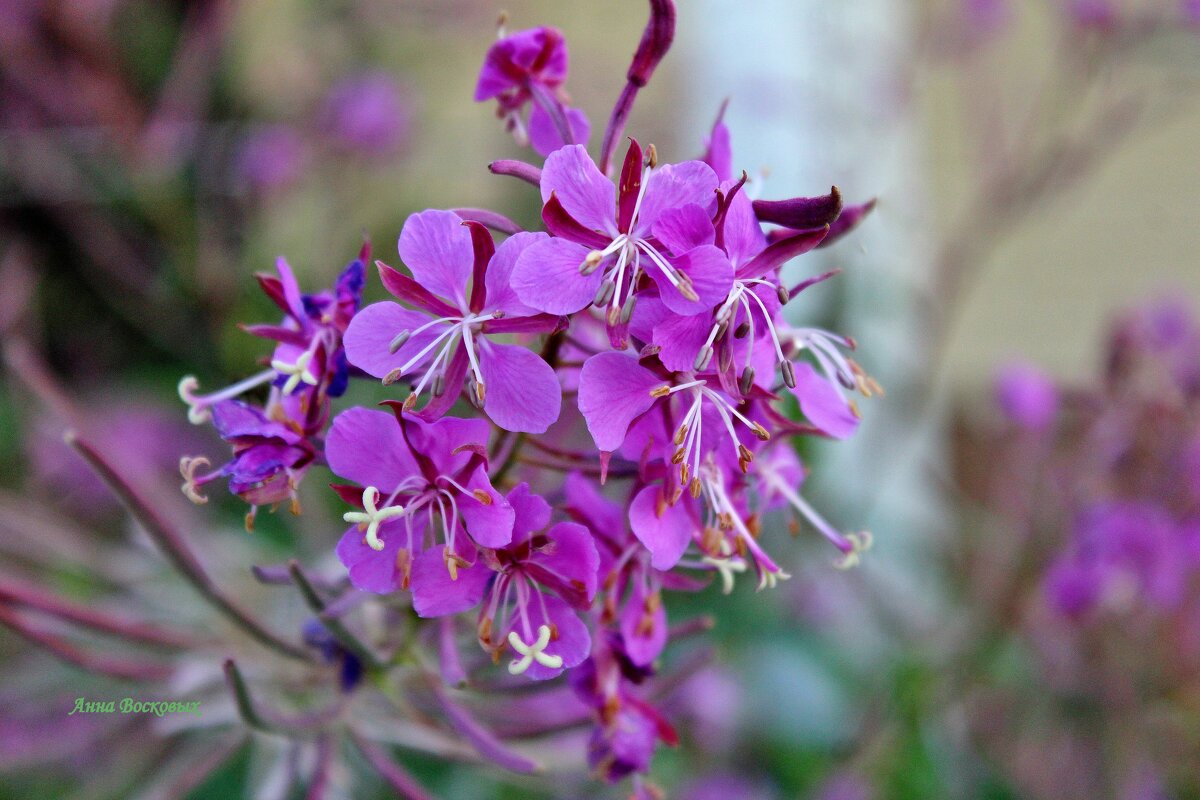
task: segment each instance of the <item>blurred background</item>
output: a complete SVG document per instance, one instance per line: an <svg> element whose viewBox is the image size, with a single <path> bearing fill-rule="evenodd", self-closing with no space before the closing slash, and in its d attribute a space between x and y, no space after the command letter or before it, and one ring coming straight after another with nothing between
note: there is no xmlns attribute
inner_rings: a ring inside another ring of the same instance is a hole
<svg viewBox="0 0 1200 800"><path fill-rule="evenodd" d="M718 659L675 693L670 707L686 741L656 759L655 778L671 798L1200 797L1200 416L1197 333L1189 314L1200 309L1200 7L1185 0L691 0L680 5L676 45L637 104L627 131L671 162L697 156L724 100L736 160L761 198L820 194L836 183L850 203L878 197L876 210L851 237L790 265L797 278L840 267L844 274L791 304L793 317L855 336L859 361L889 392L866 403L860 436L810 452L816 500L843 529L871 529L877 544L858 571L835 572L818 544L798 539L786 567L796 577L771 594L742 588L718 608ZM597 140L646 19L643 1L455 0L0 1L0 413L0 576L43 581L86 598L98 543L125 541L129 524L60 438L67 424L98 430L110 451L165 496L176 494L178 455L216 446L188 423L174 389L184 373L214 387L251 373L263 347L236 324L273 316L252 277L285 254L305 287L326 286L367 238L389 263L405 216L427 207L487 206L532 228L540 210L533 190L487 172L489 160L526 157L471 91L502 9L511 27L558 26L571 46L571 103L588 111ZM0 692L0 797L132 797L120 780L91 784L55 770L65 759L94 775L120 769L110 741L64 735L59 714L38 705L75 677L37 678L49 658L0 628L5 686ZM299 523L268 516L248 543L236 503L215 501L198 524L231 569L253 556L327 555L340 532L332 499L310 480ZM541 797L540 790L415 762L439 797ZM241 796L261 765L237 756L196 797ZM104 579L147 578L144 565L118 568Z"/></svg>

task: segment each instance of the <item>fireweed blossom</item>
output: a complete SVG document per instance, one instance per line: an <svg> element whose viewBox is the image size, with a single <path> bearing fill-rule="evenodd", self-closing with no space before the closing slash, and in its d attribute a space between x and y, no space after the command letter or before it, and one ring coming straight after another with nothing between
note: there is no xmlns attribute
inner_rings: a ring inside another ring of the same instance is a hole
<svg viewBox="0 0 1200 800"><path fill-rule="evenodd" d="M655 796L646 778L657 746L677 744L664 696L684 667L663 668L672 640L706 631L706 618L667 621L673 592L732 592L749 579L764 590L787 578L774 520L789 514L827 538L837 549L836 566L851 567L870 544L870 535L840 532L800 494L807 469L792 450L796 436L849 437L860 423L855 395L872 396L879 388L849 355L856 345L848 336L784 321L783 308L836 273L784 279L783 266L844 236L871 211L871 203L844 207L839 193L768 201L752 196L746 172L736 173L728 129L718 117L701 158L670 163L631 136L622 163L610 169L633 103L671 45L676 15L671 0L650 0L651 14L596 154L589 152L583 115L566 106L567 54L561 32L541 27L502 36L486 55L475 99L496 99L505 125L545 157L544 163L493 161L491 171L530 183L540 195L542 230L527 230L490 208L428 209L408 216L399 233L397 268L376 261L383 287L395 297L360 309L366 251L326 294L302 295L285 263L261 285L285 315L281 323L246 328L277 343L264 372L220 392L200 396L191 377L179 387L194 422L210 420L234 449L234 460L210 474L197 459L184 459L185 493L200 502L202 487L223 474L251 507L293 500L301 477L314 465L329 466L347 527L330 547L340 565L310 579L299 565L257 568L260 579L297 585L315 615L305 629L305 652L336 673L335 691L348 702L381 688L424 692L409 708L440 708L450 732L485 760L519 772L539 766L506 745L505 736L547 735L591 725L586 762L605 781L631 780L635 796ZM332 408L354 377L371 377L386 409ZM260 406L238 397L263 387L267 398Z"/></svg>
<svg viewBox="0 0 1200 800"><path fill-rule="evenodd" d="M547 155L565 144L586 143L590 135L590 122L581 110L569 107L564 86L568 71L568 53L563 33L555 28L539 27L507 34L501 21L498 40L487 52L474 94L475 102L497 101L497 114L520 145L530 145L541 155Z"/></svg>
<svg viewBox="0 0 1200 800"><path fill-rule="evenodd" d="M195 503L207 502L201 487L218 478L228 476L230 491L251 505L246 524L251 526L258 506L289 501L298 514L297 485L321 452L319 441L328 423L331 399L343 395L348 384L349 369L341 339L360 305L369 248L365 245L358 258L346 267L330 292L302 295L292 270L282 257L277 263L277 276L259 274L258 281L265 294L285 314L281 323L244 326L247 332L277 342L266 370L212 394L197 395L198 382L192 375L182 379L177 390L189 408L188 419L196 425L211 420L219 435L233 447L233 458L217 470L202 473L209 463L205 457L184 457L180 463L184 493ZM264 385L270 386L266 403L261 407L235 398Z"/></svg>
<svg viewBox="0 0 1200 800"><path fill-rule="evenodd" d="M957 556L965 572L977 577L957 603L982 620L999 642L1010 639L1030 657L1037 693L1012 692L984 683L970 703L988 696L1000 716L1030 720L1029 727L1014 727L999 740L981 730L979 740L1019 783L1023 768L1010 755L1028 742L1069 735L1081 757L1075 786L1110 786L1144 782L1146 769L1162 784L1157 796L1192 796L1200 789L1193 765L1200 754L1185 732L1197 725L1196 706L1179 702L1200 669L1200 362L1200 325L1187 305L1172 301L1145 305L1119 318L1110 330L1097 377L1071 386L1022 364L1001 368L996 381L997 424L981 436L976 430L972 463L984 465L975 481L965 481L1001 527ZM1080 704L1094 710L1085 729L1077 726ZM1189 742L1169 754L1155 746L1160 741ZM995 651L1013 651L1007 641Z"/></svg>
<svg viewBox="0 0 1200 800"><path fill-rule="evenodd" d="M379 268L385 287L420 310L410 310L391 302L372 304L354 318L346 335L346 348L354 364L389 385L407 376L417 376L406 404L410 410L426 392L432 399L423 412L431 418L442 414L458 397L466 379L470 401L485 411L493 422L508 431L543 433L560 415L561 391L553 369L539 355L520 345L498 343L491 338L499 334L548 332L560 325L557 317L540 313L522 303L509 287L513 270L522 253L547 238L544 234L518 233L496 247L489 232L477 222L466 222L452 212L429 210L409 217L398 241L401 258L413 273L411 279L380 263Z"/></svg>

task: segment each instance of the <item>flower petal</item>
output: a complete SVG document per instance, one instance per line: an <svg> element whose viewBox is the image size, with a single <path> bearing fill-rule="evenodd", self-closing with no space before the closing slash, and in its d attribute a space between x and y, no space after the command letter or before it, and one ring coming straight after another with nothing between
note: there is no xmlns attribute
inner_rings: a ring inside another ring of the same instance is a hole
<svg viewBox="0 0 1200 800"><path fill-rule="evenodd" d="M689 161L676 164L668 164L652 171L648 178L643 178L647 184L639 212L635 233L644 236L651 231L662 213L669 209L689 204L696 204L711 214L716 205L716 192L720 182L711 167L701 161Z"/></svg>
<svg viewBox="0 0 1200 800"><path fill-rule="evenodd" d="M423 551L414 561L412 569L412 583L413 605L419 617L430 618L459 613L475 607L482 599L489 583L495 573L479 561L468 567L458 567L455 579L451 578L445 559L445 545L440 545Z"/></svg>
<svg viewBox="0 0 1200 800"><path fill-rule="evenodd" d="M405 478L420 472L395 419L390 413L358 407L353 407L337 416L334 420L326 440L325 455L331 470L338 476L364 486L376 486L384 496L395 489Z"/></svg>
<svg viewBox="0 0 1200 800"><path fill-rule="evenodd" d="M657 485L643 488L634 499L630 507L630 522L633 533L651 553L651 564L655 569L668 570L675 566L688 546L696 529L696 523L688 512L688 500L682 499L672 506L668 504L662 493L662 487Z"/></svg>
<svg viewBox="0 0 1200 800"><path fill-rule="evenodd" d="M562 667L556 669L545 666L535 660L523 674L534 680L546 680L557 676L564 670L578 665L586 659L591 649L591 638L587 627L563 600L554 595L545 594L540 598L531 598L526 607L530 630L526 631L519 613L514 613L509 630L515 630L522 641L528 644L535 640L538 628L543 624L548 625L557 633L545 649L546 655L562 657Z"/></svg>
<svg viewBox="0 0 1200 800"><path fill-rule="evenodd" d="M700 206L693 203L665 210L653 225L653 235L673 253L683 253L702 245L713 245L715 237L715 232L710 215Z"/></svg>
<svg viewBox="0 0 1200 800"><path fill-rule="evenodd" d="M540 104L535 102L531 111L529 125L529 135L531 147L540 155L547 156L564 146L561 134L550 115ZM581 109L562 106L562 111L569 126L573 141L571 143L586 145L590 137L591 125L585 113Z"/></svg>
<svg viewBox="0 0 1200 800"><path fill-rule="evenodd" d="M599 555L591 533L584 526L571 522L560 522L552 527L547 533L548 544L532 552L524 567L538 582L551 589L573 606L582 610L590 606L598 587Z"/></svg>
<svg viewBox="0 0 1200 800"><path fill-rule="evenodd" d="M406 221L400 235L398 248L401 257L417 282L436 295L449 299L460 309L466 309L466 287L472 272L474 256L470 232L462 224L462 219L452 212L432 209L411 215Z"/></svg>
<svg viewBox="0 0 1200 800"><path fill-rule="evenodd" d="M621 612L619 623L627 655L636 666L648 666L660 655L665 646L667 638L667 621L665 609L658 594L648 595L645 591L642 581L634 580L631 594Z"/></svg>
<svg viewBox="0 0 1200 800"><path fill-rule="evenodd" d="M733 268L724 252L712 245L705 245L669 259L671 265L690 279L697 300L689 300L675 288L659 268L653 269L650 273L658 286L664 304L677 314L688 316L698 314L711 309L727 297L733 284Z"/></svg>
<svg viewBox="0 0 1200 800"><path fill-rule="evenodd" d="M583 145L573 144L560 148L549 155L542 170L541 181L541 191L543 202L548 201L552 193L556 193L565 210L576 220L588 228L601 231L612 236L616 236L616 188L613 182L603 175L591 158Z"/></svg>
<svg viewBox="0 0 1200 800"><path fill-rule="evenodd" d="M506 317L525 317L537 314L538 310L524 304L520 300L512 286L512 276L519 256L531 245L549 238L545 233L520 232L514 235L499 245L486 271L485 280L487 300L486 311L503 311Z"/></svg>
<svg viewBox="0 0 1200 800"><path fill-rule="evenodd" d="M802 412L812 424L833 438L842 439L847 438L855 432L859 424L859 418L855 416L845 398L830 382L816 372L812 365L804 362L794 364L796 387L792 391L799 403Z"/></svg>
<svg viewBox="0 0 1200 800"><path fill-rule="evenodd" d="M355 525L349 527L339 541L336 550L339 559L348 570L352 585L361 590L381 594L389 594L400 589L404 576L398 565L397 556L402 544L407 541L404 522L394 520L382 524L380 534L384 547L382 551L376 551L366 544L364 533Z"/></svg>
<svg viewBox="0 0 1200 800"><path fill-rule="evenodd" d="M538 434L543 433L558 419L561 408L561 388L553 368L537 354L519 345L498 344L484 339L478 340L480 367L486 387L484 409L493 422L505 430Z"/></svg>
<svg viewBox="0 0 1200 800"><path fill-rule="evenodd" d="M433 325L414 335L394 354L389 352L389 345L401 331L414 331L432 320L428 315L407 309L394 302L385 301L369 305L353 317L344 337L344 344L349 362L376 378L383 378L392 370L406 364L446 330L446 325ZM409 375L419 374L423 365L433 358L437 351L436 346L423 355L408 371Z"/></svg>
<svg viewBox="0 0 1200 800"><path fill-rule="evenodd" d="M459 510L466 524L467 530L473 540L482 547L491 548L503 547L512 541L515 512L511 504L491 486L486 474L483 470L479 470L465 488L487 495L490 501L482 502L472 494L460 494L457 500Z"/></svg>
<svg viewBox="0 0 1200 800"><path fill-rule="evenodd" d="M666 382L639 364L636 357L620 353L602 353L588 359L580 372L578 407L599 450L608 452L615 451L621 444L632 421L652 407L657 400L649 392Z"/></svg>
<svg viewBox="0 0 1200 800"><path fill-rule="evenodd" d="M521 302L531 307L550 314L571 314L584 308L592 302L603 279L603 269L597 269L589 275L582 275L579 268L590 251L587 247L559 238L550 238L532 244L519 255L512 276L512 286Z"/></svg>

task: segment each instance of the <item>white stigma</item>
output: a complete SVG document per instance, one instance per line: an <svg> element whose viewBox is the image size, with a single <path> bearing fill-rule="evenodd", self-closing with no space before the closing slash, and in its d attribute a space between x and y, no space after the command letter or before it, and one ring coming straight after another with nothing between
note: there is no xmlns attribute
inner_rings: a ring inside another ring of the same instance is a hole
<svg viewBox="0 0 1200 800"><path fill-rule="evenodd" d="M381 509L377 508L377 502L379 498L379 490L373 486L367 486L363 493L362 499L365 511L346 512L343 516L344 521L357 524L362 531L365 527L366 535L366 542L374 551L381 551L385 544L378 538L378 530L380 525L387 520L405 515L406 509L401 505L389 506Z"/></svg>
<svg viewBox="0 0 1200 800"><path fill-rule="evenodd" d="M873 546L873 538L869 531L863 531L859 533L846 533L845 538L852 544L852 549L844 554L833 563L836 569L847 570L859 565L861 561L861 555Z"/></svg>
<svg viewBox="0 0 1200 800"><path fill-rule="evenodd" d="M721 542L721 548L725 555L720 558L709 556L703 556L702 562L713 566L721 576L723 594L730 595L734 587L735 575L745 572L747 567L746 563L740 559L731 558L731 549L724 538Z"/></svg>
<svg viewBox="0 0 1200 800"><path fill-rule="evenodd" d="M535 660L550 669L560 669L563 665L563 660L561 656L547 654L543 652L550 642L551 628L544 624L538 627L538 639L531 645L526 645L515 631L511 631L508 635L508 644L523 657L511 662L508 668L510 673L514 675L523 674Z"/></svg>
<svg viewBox="0 0 1200 800"><path fill-rule="evenodd" d="M276 359L270 362L271 368L280 374L289 376L281 389L284 394L291 394L298 386L302 382L311 386L317 386L318 380L308 368L313 355L311 349L300 355L294 364Z"/></svg>

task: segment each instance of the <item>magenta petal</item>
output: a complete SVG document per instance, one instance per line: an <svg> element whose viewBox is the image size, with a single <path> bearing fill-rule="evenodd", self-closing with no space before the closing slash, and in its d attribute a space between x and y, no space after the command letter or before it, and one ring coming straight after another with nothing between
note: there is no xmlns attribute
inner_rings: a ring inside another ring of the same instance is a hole
<svg viewBox="0 0 1200 800"><path fill-rule="evenodd" d="M535 102L531 111L529 125L529 135L531 147L540 155L547 156L569 143L564 142L557 126L547 111L539 104ZM591 129L590 122L584 112L577 108L561 107L570 129L574 144L586 144L590 137Z"/></svg>
<svg viewBox="0 0 1200 800"><path fill-rule="evenodd" d="M625 529L624 515L620 506L603 495L594 481L577 472L571 472L563 483L566 500L566 508L572 517L582 522L600 536L619 537Z"/></svg>
<svg viewBox="0 0 1200 800"><path fill-rule="evenodd" d="M514 543L524 542L532 533L542 530L549 524L553 510L544 498L531 492L528 483L522 482L509 491L507 498L514 511L513 536Z"/></svg>
<svg viewBox="0 0 1200 800"><path fill-rule="evenodd" d="M512 236L498 246L496 252L488 266L485 276L485 282L487 301L485 311L503 311L507 317L524 317L536 315L539 311L522 303L512 287L512 276L519 256L532 244L548 239L547 234L522 232Z"/></svg>
<svg viewBox="0 0 1200 800"><path fill-rule="evenodd" d="M382 551L376 551L366 544L364 534L356 525L347 529L337 545L336 552L340 561L347 568L352 585L361 590L381 594L388 594L398 590L402 584L403 576L397 566L397 554L402 543L407 540L403 521L392 521L382 524L380 537L385 545Z"/></svg>
<svg viewBox="0 0 1200 800"><path fill-rule="evenodd" d="M279 257L276 264L284 297L292 315L298 320L305 320L307 317L298 283L286 259Z"/></svg>
<svg viewBox="0 0 1200 800"><path fill-rule="evenodd" d="M367 306L353 317L344 337L346 355L351 364L377 378L382 378L392 370L405 364L447 329L444 325L434 325L413 336L394 354L389 352L389 345L401 331L413 331L432 320L427 314L407 309L393 302L385 301ZM419 374L422 365L428 362L437 352L436 346L409 369L408 374Z"/></svg>
<svg viewBox="0 0 1200 800"><path fill-rule="evenodd" d="M651 598L645 591L641 581L634 580L631 594L620 614L620 627L627 655L634 664L640 666L648 666L660 655L665 646L667 638L667 621L665 609L659 596L654 596L650 601L651 610L647 610L647 600Z"/></svg>
<svg viewBox="0 0 1200 800"><path fill-rule="evenodd" d="M694 370L697 357L707 341L714 325L712 316L707 314L697 314L689 316L671 315L653 328L653 342L660 347L659 359L668 370L677 371L687 371Z"/></svg>
<svg viewBox="0 0 1200 800"><path fill-rule="evenodd" d="M615 451L621 444L632 421L652 407L656 400L649 392L656 387L664 385L665 381L639 364L636 357L620 353L603 353L592 357L583 365L580 376L578 403L589 430L599 450L608 452Z"/></svg>
<svg viewBox="0 0 1200 800"><path fill-rule="evenodd" d="M330 469L338 476L365 486L376 486L384 496L391 492L407 477L420 472L393 414L354 406L337 416L334 420L326 440L325 453Z"/></svg>
<svg viewBox="0 0 1200 800"><path fill-rule="evenodd" d="M616 236L615 208L616 204L616 188L612 181L603 175L582 145L574 144L560 148L549 155L543 167L540 186L543 202L548 201L552 193L556 194L566 211L576 220L588 228L601 231L611 236Z"/></svg>
<svg viewBox="0 0 1200 800"><path fill-rule="evenodd" d="M713 245L715 237L715 232L710 215L697 204L688 204L679 207L667 209L660 215L653 227L653 235L673 253L683 253L703 245Z"/></svg>
<svg viewBox="0 0 1200 800"><path fill-rule="evenodd" d="M536 353L519 345L499 344L480 338L477 342L481 370L486 389L484 409L493 422L505 430L538 434L543 433L558 419L561 407L561 388L553 368Z"/></svg>
<svg viewBox="0 0 1200 800"><path fill-rule="evenodd" d="M548 544L532 553L525 567L538 582L552 589L575 608L586 609L594 598L598 587L599 556L592 535L584 526L570 522L559 522L547 532Z"/></svg>
<svg viewBox="0 0 1200 800"><path fill-rule="evenodd" d="M489 582L495 573L478 561L470 567L458 567L456 580L451 578L445 559L445 545L423 551L415 560L412 567L412 584L413 606L420 617L429 618L459 613L475 607L483 597Z"/></svg>
<svg viewBox="0 0 1200 800"><path fill-rule="evenodd" d="M468 490L483 492L490 498L490 502L481 502L471 494L460 495L457 499L459 510L466 524L467 530L473 540L482 547L491 548L503 547L512 541L515 512L509 501L493 488L484 473L480 470L467 486Z"/></svg>
<svg viewBox="0 0 1200 800"><path fill-rule="evenodd" d="M587 276L580 274L579 268L590 251L587 247L559 238L550 238L533 244L524 250L518 258L512 274L512 287L521 301L529 306L550 314L571 314L584 308L592 302L603 278L603 269L597 269Z"/></svg>
<svg viewBox="0 0 1200 800"><path fill-rule="evenodd" d="M675 566L688 546L696 527L695 522L687 511L686 500L681 500L673 506L667 504L660 486L649 486L640 491L630 506L630 522L633 533L651 553L651 564L655 569L668 570Z"/></svg>
<svg viewBox="0 0 1200 800"><path fill-rule="evenodd" d="M671 264L691 280L692 288L698 299L693 301L686 298L670 283L660 270L656 269L651 273L657 283L664 304L674 312L683 315L694 315L711 309L726 299L733 284L733 268L724 252L715 246L705 245L670 259Z"/></svg>
<svg viewBox="0 0 1200 800"><path fill-rule="evenodd" d="M510 630L515 630L520 638L527 644L536 640L538 627L545 624L558 634L545 649L546 655L559 656L564 660L562 668L552 669L534 661L523 674L534 680L546 680L557 676L564 670L579 665L589 655L591 648L591 638L587 627L570 606L555 595L544 594L540 597L531 597L526 607L529 624L529 631L523 625L520 613L514 612ZM510 648L509 653L517 656Z"/></svg>
<svg viewBox="0 0 1200 800"><path fill-rule="evenodd" d="M646 182L645 192L640 209L635 233L644 236L650 232L662 213L669 209L689 204L696 204L711 214L716 205L716 191L720 183L711 167L700 161L689 161L676 164L669 164L652 171Z"/></svg>
<svg viewBox="0 0 1200 800"><path fill-rule="evenodd" d="M810 422L829 436L840 439L847 438L855 432L859 424L859 418L854 415L847 401L831 383L816 372L812 365L804 362L794 364L796 387L792 390L798 401L802 412Z"/></svg>
<svg viewBox="0 0 1200 800"><path fill-rule="evenodd" d="M472 273L474 254L470 232L462 224L462 219L452 212L432 209L413 214L406 220L399 239L399 254L417 282L434 294L449 299L461 309L466 309L466 287Z"/></svg>

